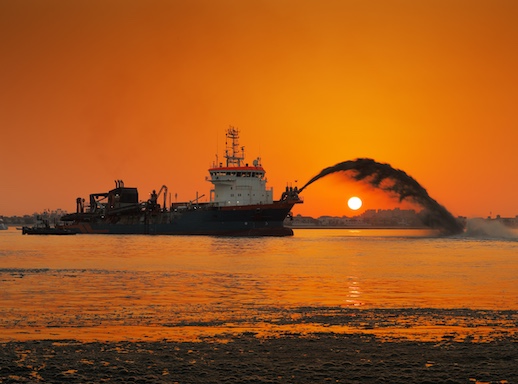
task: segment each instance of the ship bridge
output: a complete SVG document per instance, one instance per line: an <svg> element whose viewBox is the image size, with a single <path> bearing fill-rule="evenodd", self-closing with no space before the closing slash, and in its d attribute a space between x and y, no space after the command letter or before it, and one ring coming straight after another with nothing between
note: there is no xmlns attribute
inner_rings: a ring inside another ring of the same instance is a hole
<svg viewBox="0 0 518 384"><path fill-rule="evenodd" d="M219 165L214 164L209 170L210 178L206 179L214 185L214 189L210 190L210 201L220 206L229 206L252 205L271 204L273 201L273 189L267 190L266 183L265 170L261 165L260 158L255 159L252 166L244 162L244 147L239 147L239 132L236 128L230 127L227 132L227 148L225 153L226 165L219 163Z"/></svg>

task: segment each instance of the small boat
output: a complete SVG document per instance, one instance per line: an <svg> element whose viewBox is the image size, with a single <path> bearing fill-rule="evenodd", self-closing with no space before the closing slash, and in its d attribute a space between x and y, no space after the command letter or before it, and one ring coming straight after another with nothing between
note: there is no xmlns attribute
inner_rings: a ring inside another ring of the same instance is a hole
<svg viewBox="0 0 518 384"><path fill-rule="evenodd" d="M38 215L37 220L35 225L31 227L26 226L22 227L22 234L33 235L74 235L77 233L66 228L62 226L50 226L49 221L45 219Z"/></svg>

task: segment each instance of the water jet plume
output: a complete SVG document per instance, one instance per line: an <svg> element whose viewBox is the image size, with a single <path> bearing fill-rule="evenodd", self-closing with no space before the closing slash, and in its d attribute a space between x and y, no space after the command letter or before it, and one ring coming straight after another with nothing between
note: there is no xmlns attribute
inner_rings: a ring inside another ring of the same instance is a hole
<svg viewBox="0 0 518 384"><path fill-rule="evenodd" d="M299 193L313 183L321 178L334 173L352 171L352 176L355 181L365 181L374 187L382 190L396 196L400 202L403 200L408 200L417 204L424 208L423 219L426 225L440 229L444 234L455 234L462 233L464 229L463 224L454 217L446 208L430 197L426 189L404 171L397 169L386 163L380 163L368 158L359 158L355 160L349 160L324 169L318 174L308 181L299 191Z"/></svg>
<svg viewBox="0 0 518 384"><path fill-rule="evenodd" d="M468 219L466 226L465 236L470 237L482 238L487 239L518 239L518 233L514 230L497 220L478 218Z"/></svg>

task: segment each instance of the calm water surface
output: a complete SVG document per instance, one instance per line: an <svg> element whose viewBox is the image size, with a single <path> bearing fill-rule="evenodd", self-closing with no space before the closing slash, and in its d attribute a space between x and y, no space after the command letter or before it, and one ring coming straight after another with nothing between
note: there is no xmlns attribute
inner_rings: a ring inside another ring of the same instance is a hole
<svg viewBox="0 0 518 384"><path fill-rule="evenodd" d="M237 238L194 236L77 235L73 236L22 236L20 232L12 228L0 232L0 317L3 327L0 339L49 337L114 337L122 332L133 337L173 337L194 332L200 334L261 329L304 330L313 326L351 326L350 319L359 314L368 329L379 325L381 315L386 320L395 316L399 322L419 318L432 327L441 316L443 324L455 310L456 325L461 326L484 317L481 313L492 313L491 319L515 330L518 305L518 233L512 232L441 237L432 231L418 230L295 230L295 236L286 238ZM469 311L471 319L463 318L465 311Z"/></svg>

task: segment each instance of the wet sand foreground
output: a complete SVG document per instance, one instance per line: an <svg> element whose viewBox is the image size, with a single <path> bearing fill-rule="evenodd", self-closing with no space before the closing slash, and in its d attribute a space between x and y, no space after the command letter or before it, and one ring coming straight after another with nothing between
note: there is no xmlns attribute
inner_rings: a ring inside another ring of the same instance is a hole
<svg viewBox="0 0 518 384"><path fill-rule="evenodd" d="M103 382L136 383L414 383L518 383L518 310L499 311L456 309L389 309L311 308L305 307L278 312L269 311L272 318L259 317L254 319L228 318L226 323L212 320L158 324L154 315L150 323L143 322L144 317L108 328L109 318L95 325L85 318L71 326L60 327L57 321L47 323L34 317L15 323L4 320L0 340L0 383L46 382L51 383L99 383Z"/></svg>
<svg viewBox="0 0 518 384"><path fill-rule="evenodd" d="M96 312L78 311L48 303L43 311L32 306L13 306L0 314L0 383L46 382L51 383L282 383L518 383L518 310L495 310L423 308L380 308L364 309L322 306L282 308L256 306L244 312L215 306L203 311L189 311L160 304L133 306L128 313L118 306Z"/></svg>
<svg viewBox="0 0 518 384"><path fill-rule="evenodd" d="M79 342L71 340L49 340L2 343L0 351L0 383L36 382L56 382L79 383L101 382L150 383L319 383L323 382L368 383L518 383L518 346L516 339L494 340L490 342L456 341L446 338L439 341L410 341L400 340L384 341L372 335L320 333L311 335L287 334L280 337L260 338L250 332L230 337L211 337L198 342L172 342L168 341L136 342Z"/></svg>

